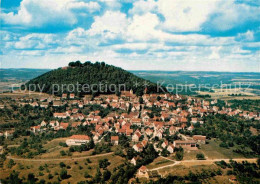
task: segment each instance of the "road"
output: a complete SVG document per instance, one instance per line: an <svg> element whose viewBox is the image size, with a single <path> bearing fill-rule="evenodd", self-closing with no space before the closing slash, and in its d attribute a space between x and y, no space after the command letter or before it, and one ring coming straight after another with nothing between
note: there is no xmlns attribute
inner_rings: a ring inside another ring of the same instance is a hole
<svg viewBox="0 0 260 184"><path fill-rule="evenodd" d="M10 156L7 156L7 159L13 159L15 161L22 161L37 162L42 162L57 161L67 161L80 160L90 158L100 157L110 155L114 153L115 152L111 152L109 153L102 154L87 156L80 157L64 158L55 158L57 159L53 158L55 159L48 158L50 159L45 158L47 159L30 159L18 158Z"/></svg>
<svg viewBox="0 0 260 184"><path fill-rule="evenodd" d="M194 163L194 165L203 165L203 163L215 163L213 162L224 160L225 162L229 162L231 160L229 159L217 159L201 160L190 160L176 161L165 157L161 157L166 159L168 160L176 162L175 163L164 166L163 166L156 168L150 169L150 171L160 170L161 169L174 166L179 164L186 163ZM244 158L241 158L237 159L232 159L233 161L242 162L240 161L256 162L258 158L249 158L251 159Z"/></svg>

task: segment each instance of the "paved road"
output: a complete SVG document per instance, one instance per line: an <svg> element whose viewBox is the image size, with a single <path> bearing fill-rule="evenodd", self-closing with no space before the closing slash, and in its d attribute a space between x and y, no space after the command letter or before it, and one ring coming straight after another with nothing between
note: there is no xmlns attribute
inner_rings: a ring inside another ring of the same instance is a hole
<svg viewBox="0 0 260 184"><path fill-rule="evenodd" d="M165 157L162 157L168 160L174 161L175 163L164 166L158 167L159 168L150 169L150 171L160 170L161 169L174 166L182 163L194 163L194 165L202 165L204 163L215 163L213 162L224 160L225 162L229 162L231 160L229 159L217 159L201 160L187 160L179 161L175 161L171 159L169 159ZM251 159L244 158L241 158L237 159L231 159L238 162L244 161L255 162L256 162L258 158L249 158Z"/></svg>
<svg viewBox="0 0 260 184"><path fill-rule="evenodd" d="M57 159L53 158L55 159L48 158L50 159L45 158L47 159L42 158L44 159L30 159L18 158L10 156L7 156L7 159L13 159L15 161L22 161L37 162L42 162L57 161L65 161L80 160L90 158L100 157L113 154L115 152L112 152L108 153L102 154L87 156L80 157L64 158L55 158Z"/></svg>

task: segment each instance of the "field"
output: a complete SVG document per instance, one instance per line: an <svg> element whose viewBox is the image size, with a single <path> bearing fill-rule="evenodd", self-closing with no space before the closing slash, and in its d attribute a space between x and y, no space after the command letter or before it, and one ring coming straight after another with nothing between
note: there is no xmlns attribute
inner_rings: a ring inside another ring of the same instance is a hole
<svg viewBox="0 0 260 184"><path fill-rule="evenodd" d="M1 174L0 178L6 178L10 174L12 170L15 170L21 173L19 177L23 177L27 178L28 173L34 173L36 177L40 179L44 179L47 181L52 181L50 182L58 181L58 175L61 171L60 162L63 162L67 167L68 175L70 175L70 178L63 180L62 183L66 183L70 182L72 183L76 183L87 179L83 177L86 171L89 175L94 176L96 172L96 168L98 167L98 161L105 158L109 160L110 164L107 169L111 171L114 170L112 169L123 163L123 159L119 156L115 156L111 154L112 155L106 155L98 157L89 157L91 163L88 163L86 159L74 160L65 160L61 161L53 160L48 162L44 161L29 161L15 160L16 165L14 166L10 169L5 167L3 170L1 168ZM48 179L49 174L53 175L53 179ZM44 170L39 169L40 166L44 166ZM8 158L7 161L5 162L8 162Z"/></svg>
<svg viewBox="0 0 260 184"><path fill-rule="evenodd" d="M153 162L148 165L147 166L148 169L151 169L163 166L169 165L174 163L174 161L168 160L162 157L157 157L159 158L156 158Z"/></svg>
<svg viewBox="0 0 260 184"><path fill-rule="evenodd" d="M113 169L123 163L124 159L121 157L114 155L113 152L96 155L90 155L94 150L73 153L72 156L61 156L60 153L61 150L67 151L70 148L59 146L59 142L65 142L66 138L58 138L60 139L55 139L44 144L43 147L48 151L45 153L32 159L27 159L16 157L7 157L7 159L4 168L0 170L1 173L0 178L6 178L11 172L13 170L20 172L19 176L27 178L29 173L33 173L39 180L43 179L46 181L54 182L54 181L58 182L60 173L62 169L59 163L63 162L66 166L69 178L61 181L61 183L69 183L67 182L75 183L86 180L84 176L86 172L92 177L96 174L96 170L98 167L99 160L106 159L111 163L107 168L108 170L113 171ZM16 164L12 168L8 168L7 166L10 159L13 159ZM53 175L53 178L49 179L49 175ZM116 147L112 147L112 151L116 149ZM39 167L42 166L42 168Z"/></svg>
<svg viewBox="0 0 260 184"><path fill-rule="evenodd" d="M2 92L11 90L13 87L14 89L18 87L22 84L29 80L38 76L46 72L51 71L48 69L0 69L0 93Z"/></svg>
<svg viewBox="0 0 260 184"><path fill-rule="evenodd" d="M219 144L220 142L214 140L210 140L209 143L201 146L201 149L199 149L199 152L202 152L205 156L206 158L211 159L223 159L240 158L245 158L241 155L233 152L233 151L235 148L236 147L227 149L225 148L219 147Z"/></svg>
<svg viewBox="0 0 260 184"><path fill-rule="evenodd" d="M245 98L249 98L260 95L260 73L245 73L237 72L239 73L231 72L211 72L173 71L130 71L138 76L146 79L156 83L158 82L166 86L168 86L168 90L175 92L174 88L178 88L178 94L195 95L201 94L202 95L208 94L214 97L218 98L229 97L228 95L235 94L239 94ZM221 88L225 90L222 93L220 90Z"/></svg>

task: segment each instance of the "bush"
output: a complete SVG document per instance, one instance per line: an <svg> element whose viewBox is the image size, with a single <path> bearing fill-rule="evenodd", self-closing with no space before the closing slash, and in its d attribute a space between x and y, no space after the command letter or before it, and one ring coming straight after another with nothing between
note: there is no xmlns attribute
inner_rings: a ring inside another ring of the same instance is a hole
<svg viewBox="0 0 260 184"><path fill-rule="evenodd" d="M13 159L10 159L8 163L8 168L12 168L15 164L16 166L16 164Z"/></svg>
<svg viewBox="0 0 260 184"><path fill-rule="evenodd" d="M84 177L86 178L90 178L92 177L88 174L87 170L84 174Z"/></svg>
<svg viewBox="0 0 260 184"><path fill-rule="evenodd" d="M176 153L175 159L176 157L176 161L177 160L179 161L183 159L183 152L179 151Z"/></svg>
<svg viewBox="0 0 260 184"><path fill-rule="evenodd" d="M62 162L60 162L60 167L63 168L67 166Z"/></svg>
<svg viewBox="0 0 260 184"><path fill-rule="evenodd" d="M99 160L99 168L103 168L103 169L110 165L110 161L109 163L108 159L102 159L104 160Z"/></svg>
<svg viewBox="0 0 260 184"><path fill-rule="evenodd" d="M221 147L225 148L229 148L228 144L224 142L222 142L218 145Z"/></svg>
<svg viewBox="0 0 260 184"><path fill-rule="evenodd" d="M52 173L51 175L50 173L48 176L48 179L52 179L53 177Z"/></svg>
<svg viewBox="0 0 260 184"><path fill-rule="evenodd" d="M62 169L60 173L60 178L63 179L67 179L68 177L67 170L66 169Z"/></svg>
<svg viewBox="0 0 260 184"><path fill-rule="evenodd" d="M196 155L196 158L199 160L205 160L205 158L204 154L200 153Z"/></svg>
<svg viewBox="0 0 260 184"><path fill-rule="evenodd" d="M227 173L227 175L233 175L233 171L232 170L228 170Z"/></svg>
<svg viewBox="0 0 260 184"><path fill-rule="evenodd" d="M39 170L42 171L44 170L44 167L43 166L39 166Z"/></svg>
<svg viewBox="0 0 260 184"><path fill-rule="evenodd" d="M61 152L60 150L60 155L63 156L67 155L66 154L64 150L62 150Z"/></svg>

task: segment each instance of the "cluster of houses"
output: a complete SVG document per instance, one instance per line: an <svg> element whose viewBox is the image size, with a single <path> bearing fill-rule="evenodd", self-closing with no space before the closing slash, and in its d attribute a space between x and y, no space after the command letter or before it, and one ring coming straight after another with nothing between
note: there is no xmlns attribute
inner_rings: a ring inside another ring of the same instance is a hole
<svg viewBox="0 0 260 184"><path fill-rule="evenodd" d="M38 99L16 99L21 106L28 104L34 107L50 108L51 107L65 107L65 112L53 112L53 116L51 121L42 121L39 125L31 127L31 131L35 133L46 131L50 128L54 130L66 129L70 126L73 128L94 124L95 126L95 131L93 134L96 142L108 131L114 131L118 134L124 134L130 137L134 144L134 148L139 151L142 150L143 143L139 141L140 139L148 141L157 136L160 141L166 132L171 135L172 135L182 129L193 131L195 123L203 124L203 116L206 116L210 114L225 114L231 116L238 115L247 119L251 119L260 120L259 114L255 112L241 111L243 110L222 107L221 110L217 105L217 100L208 101L197 98L185 97L179 95L163 94L144 94L141 101L131 90L129 91L122 91L121 96L111 95L103 95L92 98L86 95L84 98L79 98L72 94L64 94L60 97L53 96L45 97ZM81 112L84 108L84 106L97 104L105 108L109 106L122 112L114 111L110 113L103 119L100 115L100 111L95 111L91 112L87 115ZM152 106L160 109L159 115L152 112ZM138 127L137 129L132 126Z"/></svg>
<svg viewBox="0 0 260 184"><path fill-rule="evenodd" d="M119 135L122 134L129 136L133 143L133 147L135 150L140 152L146 146L146 142L156 137L161 141L166 133L172 135L182 129L193 131L195 123L204 124L202 117L211 114L225 114L231 116L237 115L249 119L260 120L259 114L255 112L244 111L236 109L222 107L221 110L217 105L217 100L208 101L197 98L185 97L179 95L163 94L145 94L142 96L142 100L134 94L132 90L129 91L122 91L121 96L111 95L103 95L92 98L87 95L83 98L79 98L72 94L64 94L60 97L53 96L45 97L38 99L16 99L19 105L23 106L27 104L33 107L49 108L52 107L65 107L65 112L53 112L53 116L51 121L42 121L39 125L30 127L32 132L36 133L46 131L50 128L56 131L62 129L67 129L69 126L75 128L92 124L96 127L93 133L93 139L97 142L107 131L113 131ZM97 104L105 108L109 106L117 110L112 112L103 118L100 115L100 111L93 111L86 115L82 111L86 105ZM167 150L172 150L172 147L176 147L179 145L193 147L194 143L191 142L187 143L176 142L168 145ZM153 112L152 107L160 108L159 115ZM6 137L10 136L10 132L2 132ZM193 141L197 142L201 140L195 138ZM111 140L113 143L115 140ZM182 140L186 141L190 140Z"/></svg>
<svg viewBox="0 0 260 184"><path fill-rule="evenodd" d="M46 131L50 128L54 130L66 129L69 127L76 128L79 126L84 126L93 124L95 127L95 131L93 131L93 138L95 143L99 141L106 132L112 131L118 135L123 134L129 137L132 141L133 148L140 153L149 141L156 137L160 140L163 139L166 133L172 135L182 129L193 131L195 123L203 124L203 116L206 116L210 114L226 114L231 116L238 115L250 119L252 118L259 119L259 114L252 112L242 111L238 109L224 108L220 109L217 105L217 100L208 101L197 98L185 97L179 95L163 94L144 94L141 101L131 90L129 91L122 91L120 97L115 95L103 95L93 98L86 96L83 98L78 98L73 94L63 94L62 97L48 97L32 102L26 102L34 107L38 106L47 105L43 108L47 108L53 106L62 106L66 105L66 111L62 112L53 112L53 120L49 122L43 121L38 125L31 127L31 131L35 133ZM195 149L197 143L205 142L205 136L199 136L191 138L188 140L177 140L167 145L166 149L171 153L173 152L174 148L180 146ZM117 111L113 111L103 118L100 115L100 111L93 111L86 115L82 111L86 105L97 104L105 108L109 106L115 109L121 110L121 114ZM111 138L111 142L114 144L118 144L118 136L116 136ZM160 109L159 115L152 112L152 106ZM78 145L79 140L75 138L74 145ZM73 145L73 138L71 138L70 145ZM85 137L82 142L86 141ZM23 103L19 105L26 105Z"/></svg>
<svg viewBox="0 0 260 184"><path fill-rule="evenodd" d="M226 108L225 107L219 108L216 104L219 102L217 100L207 101L199 98L185 97L179 95L163 94L145 94L141 97L137 97L132 91L122 91L120 96L112 95L101 95L94 98L87 95L83 98L79 98L72 94L64 94L60 97L51 96L38 99L15 99L20 106L29 105L33 107L49 108L54 109L53 116L50 121L41 121L38 125L30 127L30 131L36 134L50 130L58 131L62 129L66 130L69 127L76 129L80 126L94 125L95 129L92 132L92 136L84 135L73 135L67 138L66 143L69 146L75 146L87 143L93 138L94 143L99 142L109 131L113 135L110 140L113 145L119 145L119 135L124 135L130 138L132 148L137 152L142 152L148 143L154 143L156 151L160 151L165 148L169 153L173 153L175 148L180 147L191 150L196 150L198 144L205 144L207 136L197 135L190 137L180 135L179 139L169 143L165 138L166 135L173 135L182 130L193 131L195 123L204 124L203 117L212 114L225 114L231 116L238 116L250 119L260 120L260 114L255 112L243 111L238 109ZM97 104L104 108L111 107L115 110L102 118L98 109L87 114L82 113L85 106ZM137 173L141 176L147 177L147 168L143 165ZM9 130L4 132L0 132L0 136L11 137L14 130ZM65 107L63 112L55 112L55 107ZM135 166L140 157L134 157L131 161ZM163 139L162 145L156 144ZM154 109L160 109L155 113Z"/></svg>

